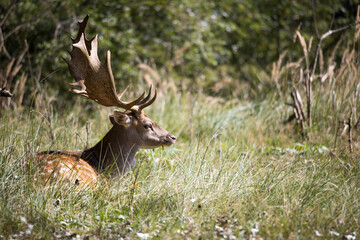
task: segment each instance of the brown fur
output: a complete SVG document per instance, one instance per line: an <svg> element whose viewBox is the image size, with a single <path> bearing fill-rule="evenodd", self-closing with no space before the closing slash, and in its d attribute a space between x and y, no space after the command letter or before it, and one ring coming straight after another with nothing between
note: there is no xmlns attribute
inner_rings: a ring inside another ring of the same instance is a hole
<svg viewBox="0 0 360 240"><path fill-rule="evenodd" d="M35 175L35 181L39 182L43 185L49 185L51 181L55 180L67 183L71 183L82 187L88 185L92 185L96 183L98 175L96 172L87 162L80 158L82 152L78 151L50 151L48 152L42 152L37 154L36 159L40 164L39 168Z"/></svg>

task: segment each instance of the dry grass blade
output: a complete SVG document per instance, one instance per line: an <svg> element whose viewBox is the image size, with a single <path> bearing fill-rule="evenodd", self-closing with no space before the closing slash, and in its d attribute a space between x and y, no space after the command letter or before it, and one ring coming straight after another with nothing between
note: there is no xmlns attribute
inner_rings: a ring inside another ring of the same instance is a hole
<svg viewBox="0 0 360 240"><path fill-rule="evenodd" d="M23 72L20 77L16 83L16 84L14 88L14 92L16 93L17 97L15 101L18 107L22 105L23 99L25 92L25 85L26 83L28 78L26 73Z"/></svg>
<svg viewBox="0 0 360 240"><path fill-rule="evenodd" d="M329 65L327 69L327 71L321 78L321 83L324 83L328 78L331 81L334 75L334 71L336 64L332 64L334 65Z"/></svg>
<svg viewBox="0 0 360 240"><path fill-rule="evenodd" d="M334 62L335 55L337 50L338 50L339 47L342 42L343 39L341 37L340 39L336 44L332 51L329 59L328 60L328 65L333 64Z"/></svg>
<svg viewBox="0 0 360 240"><path fill-rule="evenodd" d="M171 64L172 66L176 66L182 63L183 56L185 52L189 49L190 49L190 46L187 46L183 47L175 51L173 59L171 60Z"/></svg>
<svg viewBox="0 0 360 240"><path fill-rule="evenodd" d="M277 62L278 63L273 62L273 64L271 76L271 81L275 82L276 87L280 98L282 98L282 94L281 89L279 82L280 77L283 71L282 68L282 62L287 53L287 51L285 51L281 53Z"/></svg>
<svg viewBox="0 0 360 240"><path fill-rule="evenodd" d="M153 68L147 64L143 63L142 63L138 65L138 68L141 69L144 74L144 78L148 86L149 85L154 85L160 82L160 76L157 70Z"/></svg>
<svg viewBox="0 0 360 240"><path fill-rule="evenodd" d="M310 52L311 52L311 49L313 40L313 36L311 36L309 40L308 47L307 51Z"/></svg>
<svg viewBox="0 0 360 240"><path fill-rule="evenodd" d="M360 26L359 24L355 26L355 30L354 39L356 42L358 38L359 38L360 32ZM360 5L358 5L356 18L356 22L360 22Z"/></svg>
<svg viewBox="0 0 360 240"><path fill-rule="evenodd" d="M290 94L293 101L292 107L293 107L294 112L295 116L298 121L300 125L300 132L303 137L305 137L304 127L304 123L306 120L301 97L298 91L299 90L294 89Z"/></svg>
<svg viewBox="0 0 360 240"><path fill-rule="evenodd" d="M324 63L324 58L322 49L320 47L319 56L319 69L320 75L323 71Z"/></svg>
<svg viewBox="0 0 360 240"><path fill-rule="evenodd" d="M3 89L7 88L10 89L12 85L13 80L20 71L22 67L21 63L25 55L28 50L28 45L26 41L25 42L25 47L24 49L19 56L16 57L12 56L10 60L4 62L4 63L1 64L4 65L4 70L0 70L0 85ZM19 107L22 102L24 94L24 89L26 81L27 78L25 73L23 73L20 77L20 78L15 85L16 85L13 92L18 95L17 99L15 101L11 100L7 101L1 101L0 103L3 107L7 108L11 105L15 105L15 107ZM23 92L21 93L17 92L17 88L19 85L23 89L19 92ZM10 92L9 93L8 91L7 96L12 96ZM3 94L1 95L4 95L4 91Z"/></svg>
<svg viewBox="0 0 360 240"><path fill-rule="evenodd" d="M297 29L296 34L302 47L305 59L306 65L307 70L309 67L309 58L307 46L306 42L304 38L301 34Z"/></svg>

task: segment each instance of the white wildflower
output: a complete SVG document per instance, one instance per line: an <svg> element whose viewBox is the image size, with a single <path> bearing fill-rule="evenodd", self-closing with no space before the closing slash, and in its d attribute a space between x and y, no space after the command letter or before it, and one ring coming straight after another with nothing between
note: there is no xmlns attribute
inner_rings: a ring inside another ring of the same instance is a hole
<svg viewBox="0 0 360 240"><path fill-rule="evenodd" d="M26 224L27 222L26 218L22 216L20 218L21 222Z"/></svg>
<svg viewBox="0 0 360 240"><path fill-rule="evenodd" d="M190 199L190 202L194 203L196 200L197 199L194 198Z"/></svg>
<svg viewBox="0 0 360 240"><path fill-rule="evenodd" d="M28 228L25 233L29 235L29 233L30 235L33 229L34 225L30 224L28 224Z"/></svg>
<svg viewBox="0 0 360 240"><path fill-rule="evenodd" d="M230 235L229 238L231 240L236 240L236 237L234 235Z"/></svg>
<svg viewBox="0 0 360 240"><path fill-rule="evenodd" d="M137 237L139 237L141 239L148 239L149 238L149 234L147 233L136 233Z"/></svg>
<svg viewBox="0 0 360 240"><path fill-rule="evenodd" d="M324 236L317 230L315 230L315 235L318 237Z"/></svg>
<svg viewBox="0 0 360 240"><path fill-rule="evenodd" d="M349 234L344 236L347 240L355 240L356 239L355 234L353 235Z"/></svg>
<svg viewBox="0 0 360 240"><path fill-rule="evenodd" d="M217 225L215 225L215 229L218 231L223 231L225 230L221 227Z"/></svg>
<svg viewBox="0 0 360 240"><path fill-rule="evenodd" d="M330 230L329 232L331 236L338 236L341 234L337 233L339 232L333 231Z"/></svg>
<svg viewBox="0 0 360 240"><path fill-rule="evenodd" d="M257 228L252 228L251 231L253 235L256 235L259 231L259 229Z"/></svg>

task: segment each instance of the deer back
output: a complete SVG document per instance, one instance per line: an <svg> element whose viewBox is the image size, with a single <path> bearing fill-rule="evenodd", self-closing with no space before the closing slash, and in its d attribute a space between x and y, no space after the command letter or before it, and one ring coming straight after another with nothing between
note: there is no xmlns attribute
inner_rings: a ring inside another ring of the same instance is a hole
<svg viewBox="0 0 360 240"><path fill-rule="evenodd" d="M78 151L70 152L72 151L50 151L48 152L42 152L37 154L36 159L39 165L35 174L35 182L40 183L43 185L48 185L54 181L60 182L63 184L68 184L66 183L82 186L93 185L96 183L98 176L97 172L90 166L87 162L80 158L82 152Z"/></svg>

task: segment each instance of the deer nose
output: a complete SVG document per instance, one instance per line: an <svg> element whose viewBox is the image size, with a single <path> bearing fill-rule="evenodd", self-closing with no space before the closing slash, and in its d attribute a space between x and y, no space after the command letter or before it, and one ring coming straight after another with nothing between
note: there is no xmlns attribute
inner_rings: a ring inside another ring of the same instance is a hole
<svg viewBox="0 0 360 240"><path fill-rule="evenodd" d="M174 142L176 139L177 138L173 135L171 134L170 133L168 137L172 139Z"/></svg>

